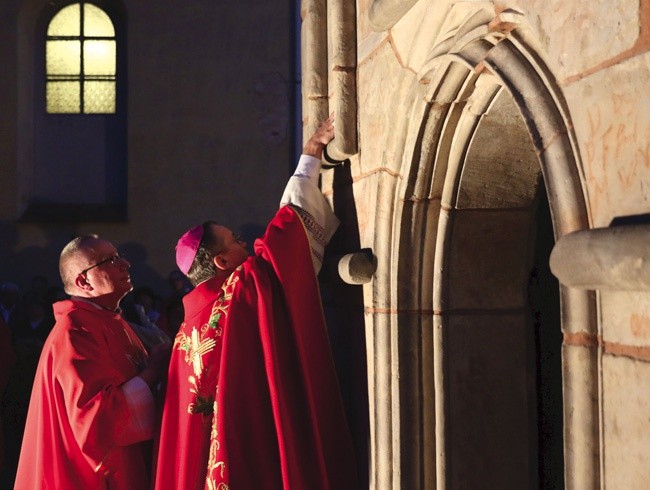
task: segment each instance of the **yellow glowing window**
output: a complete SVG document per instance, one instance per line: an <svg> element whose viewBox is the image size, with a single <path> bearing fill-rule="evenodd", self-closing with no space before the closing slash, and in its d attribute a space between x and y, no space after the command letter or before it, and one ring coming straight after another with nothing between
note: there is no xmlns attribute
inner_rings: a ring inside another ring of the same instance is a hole
<svg viewBox="0 0 650 490"><path fill-rule="evenodd" d="M46 107L48 113L105 114L116 113L116 44L115 31L112 21L104 11L92 4L81 2L66 6L53 17L48 26L46 41Z"/></svg>

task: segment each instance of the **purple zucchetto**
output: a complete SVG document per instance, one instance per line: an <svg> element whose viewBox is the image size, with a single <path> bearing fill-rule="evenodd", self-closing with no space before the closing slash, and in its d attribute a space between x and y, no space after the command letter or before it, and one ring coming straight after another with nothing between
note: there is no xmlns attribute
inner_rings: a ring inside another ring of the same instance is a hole
<svg viewBox="0 0 650 490"><path fill-rule="evenodd" d="M187 275L190 269L203 236L203 225L197 225L183 234L178 241L176 247L176 263L181 272Z"/></svg>

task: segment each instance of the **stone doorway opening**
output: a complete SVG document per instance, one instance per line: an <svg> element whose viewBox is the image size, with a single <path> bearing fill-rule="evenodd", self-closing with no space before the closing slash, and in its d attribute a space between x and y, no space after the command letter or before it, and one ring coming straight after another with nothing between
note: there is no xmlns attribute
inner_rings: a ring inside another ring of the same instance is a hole
<svg viewBox="0 0 650 490"><path fill-rule="evenodd" d="M560 311L560 297L569 298L548 270L548 259L557 234L585 215L579 192L579 179L566 179L575 173L570 152L553 154L541 152L535 117L526 113L525 99L493 71L473 70L451 60L436 66L428 105L421 109L418 126L409 131L413 149L406 156L397 208L395 252L399 255L395 286L398 312L395 324L399 364L400 452L401 485L412 488L564 488L566 431L563 397L562 321L571 320L566 311ZM558 210L570 209L567 222L558 221ZM582 392L569 392L569 408ZM560 166L549 171L549 163L555 161ZM539 111L548 124L549 112ZM595 386L591 383L585 387L585 394Z"/></svg>
<svg viewBox="0 0 650 490"><path fill-rule="evenodd" d="M383 153L374 156L386 164L387 178L378 178L374 249L381 260L372 288L373 306L366 316L370 382L371 482L381 488L538 488L543 485L589 488L600 486L602 452L599 353L571 343L573 338L596 338L598 326L595 294L558 285L546 270L551 245L566 233L590 227L584 175L568 106L529 29L510 22L498 27L491 12L473 13L460 22L455 16L433 46L425 28L421 32L427 50L413 51L418 73L406 71L390 92L399 98L399 111L373 114L391 126L391 134Z"/></svg>
<svg viewBox="0 0 650 490"><path fill-rule="evenodd" d="M547 265L554 238L539 159L526 125L512 96L490 75L483 75L465 99L461 97L443 187L436 250L439 289L437 315L441 334L438 340L441 353L438 381L443 380L444 399L445 425L446 476L451 488L539 488L542 482L557 481L560 485L543 488L562 488L562 417L561 334L559 304L559 286L553 282Z"/></svg>

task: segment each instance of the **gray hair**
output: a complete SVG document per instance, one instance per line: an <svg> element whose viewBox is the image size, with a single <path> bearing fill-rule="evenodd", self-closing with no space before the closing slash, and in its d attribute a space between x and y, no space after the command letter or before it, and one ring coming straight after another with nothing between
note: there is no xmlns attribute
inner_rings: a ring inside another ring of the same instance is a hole
<svg viewBox="0 0 650 490"><path fill-rule="evenodd" d="M73 294L73 287L75 283L75 279L78 274L78 271L71 270L71 264L77 256L88 248L89 243L99 239L98 235L94 234L89 234L74 238L64 247L60 255L59 264L59 270L65 292L68 294Z"/></svg>

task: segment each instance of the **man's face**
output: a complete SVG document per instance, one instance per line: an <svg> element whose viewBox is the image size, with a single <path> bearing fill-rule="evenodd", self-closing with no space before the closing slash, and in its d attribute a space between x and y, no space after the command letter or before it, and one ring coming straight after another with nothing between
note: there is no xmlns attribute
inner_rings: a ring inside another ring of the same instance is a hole
<svg viewBox="0 0 650 490"><path fill-rule="evenodd" d="M86 270L83 274L87 282L92 288L89 292L90 297L97 297L104 296L117 298L118 301L133 289L129 272L130 264L126 259L120 257L115 247L108 241L96 238L79 258L78 265L80 272Z"/></svg>
<svg viewBox="0 0 650 490"><path fill-rule="evenodd" d="M223 243L219 256L221 256L225 263L225 269L230 272L231 272L244 262L249 255L246 246L248 244L226 227L220 225L212 224L212 232L217 239L217 243Z"/></svg>

